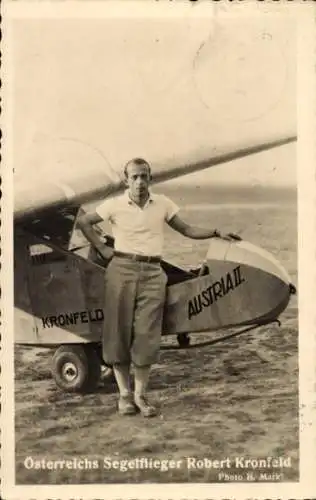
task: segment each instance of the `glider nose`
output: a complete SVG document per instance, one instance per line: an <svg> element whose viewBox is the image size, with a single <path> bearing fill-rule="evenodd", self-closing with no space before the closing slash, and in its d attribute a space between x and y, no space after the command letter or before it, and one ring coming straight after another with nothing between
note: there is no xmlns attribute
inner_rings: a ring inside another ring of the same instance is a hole
<svg viewBox="0 0 316 500"><path fill-rule="evenodd" d="M240 287L239 294L238 303L241 310L246 310L250 321L260 323L275 320L286 308L290 300L291 295L296 294L296 288L287 272L279 262L267 251L248 242L244 241L229 242L221 240L211 240L207 256L210 270L215 263L221 261L224 273L224 266L238 266L243 277L243 287Z"/></svg>

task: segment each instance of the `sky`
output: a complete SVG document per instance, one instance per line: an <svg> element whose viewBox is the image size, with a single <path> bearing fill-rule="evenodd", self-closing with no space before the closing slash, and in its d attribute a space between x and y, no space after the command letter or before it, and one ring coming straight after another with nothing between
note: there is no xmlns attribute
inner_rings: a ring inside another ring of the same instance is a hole
<svg viewBox="0 0 316 500"><path fill-rule="evenodd" d="M61 177L72 168L86 176L91 168L109 168L118 171L132 156L146 157L153 165L181 160L192 161L212 155L217 148L233 148L241 142L251 144L273 134L296 132L295 42L294 23L261 15L259 19L228 19L222 20L180 18L160 19L28 19L12 20L11 55L14 73L13 95L14 107L13 133L15 171L31 182L39 177ZM182 178L181 183L242 183L276 185L295 185L296 178L295 143Z"/></svg>

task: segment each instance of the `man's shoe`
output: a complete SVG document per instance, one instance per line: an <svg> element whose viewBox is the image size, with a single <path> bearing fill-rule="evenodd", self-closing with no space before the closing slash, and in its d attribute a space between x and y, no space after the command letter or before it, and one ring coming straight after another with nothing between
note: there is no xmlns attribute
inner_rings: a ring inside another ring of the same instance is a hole
<svg viewBox="0 0 316 500"><path fill-rule="evenodd" d="M136 406L144 417L151 417L156 416L158 412L156 408L148 402L148 400L143 396L136 396L134 400Z"/></svg>
<svg viewBox="0 0 316 500"><path fill-rule="evenodd" d="M119 414L124 415L132 415L136 414L137 410L137 409L133 401L132 395L127 394L129 395L120 395L118 403L118 410Z"/></svg>

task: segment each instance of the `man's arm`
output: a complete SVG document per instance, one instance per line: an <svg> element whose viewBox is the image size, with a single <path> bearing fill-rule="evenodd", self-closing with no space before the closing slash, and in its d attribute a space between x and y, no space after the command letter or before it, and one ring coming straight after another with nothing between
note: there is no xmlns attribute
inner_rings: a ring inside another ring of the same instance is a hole
<svg viewBox="0 0 316 500"><path fill-rule="evenodd" d="M97 251L105 260L109 260L110 256L109 252L106 248L104 243L100 239L96 231L94 230L93 225L102 222L103 220L97 212L87 213L79 216L77 224L86 238Z"/></svg>
<svg viewBox="0 0 316 500"><path fill-rule="evenodd" d="M178 215L174 215L167 223L173 229L185 236L194 239L207 239L215 237L231 240L235 239L236 241L242 239L236 235L230 234L222 236L217 229L209 229L197 227L187 223Z"/></svg>

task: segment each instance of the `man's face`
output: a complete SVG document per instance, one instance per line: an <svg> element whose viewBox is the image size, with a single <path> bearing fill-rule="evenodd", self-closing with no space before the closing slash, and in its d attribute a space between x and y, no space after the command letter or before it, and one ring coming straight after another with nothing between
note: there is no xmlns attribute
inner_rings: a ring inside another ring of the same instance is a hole
<svg viewBox="0 0 316 500"><path fill-rule="evenodd" d="M146 165L138 165L132 164L128 166L126 181L126 183L130 191L131 195L137 198L147 196L150 182L150 176L148 168Z"/></svg>

